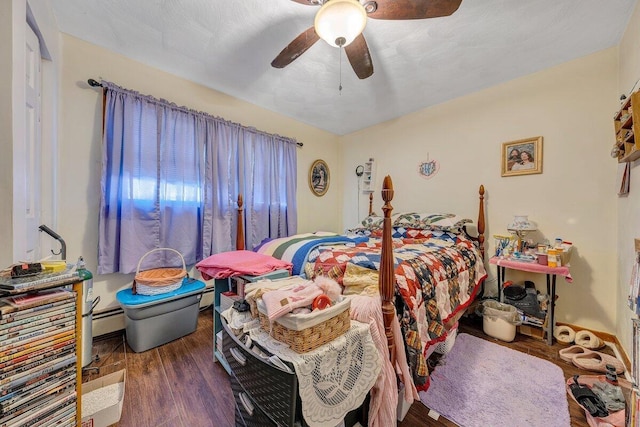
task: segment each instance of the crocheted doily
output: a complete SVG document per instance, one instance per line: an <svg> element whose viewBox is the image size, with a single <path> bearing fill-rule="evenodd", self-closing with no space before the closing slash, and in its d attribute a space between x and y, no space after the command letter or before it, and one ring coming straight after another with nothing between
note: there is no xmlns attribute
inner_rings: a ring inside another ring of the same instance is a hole
<svg viewBox="0 0 640 427"><path fill-rule="evenodd" d="M311 427L333 425L339 424L348 412L360 406L377 379L381 366L379 354L371 337L368 324L352 321L350 329L346 333L323 346L306 353L298 353L292 350L285 344L273 339L261 327L250 331L251 339L260 344L266 349L283 360L291 362L295 369L299 384L299 392L302 404L302 412L305 420Z"/></svg>

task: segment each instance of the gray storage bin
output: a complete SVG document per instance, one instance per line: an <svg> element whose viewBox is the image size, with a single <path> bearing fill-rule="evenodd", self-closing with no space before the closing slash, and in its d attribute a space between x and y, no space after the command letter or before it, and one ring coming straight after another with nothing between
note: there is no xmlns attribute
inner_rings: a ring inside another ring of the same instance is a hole
<svg viewBox="0 0 640 427"><path fill-rule="evenodd" d="M196 330L199 310L199 303L206 284L195 279L185 278L181 287L174 291L158 295L133 295L131 289L120 290L116 296L119 303L125 312L126 341L134 352L142 352L169 342L189 334Z"/></svg>

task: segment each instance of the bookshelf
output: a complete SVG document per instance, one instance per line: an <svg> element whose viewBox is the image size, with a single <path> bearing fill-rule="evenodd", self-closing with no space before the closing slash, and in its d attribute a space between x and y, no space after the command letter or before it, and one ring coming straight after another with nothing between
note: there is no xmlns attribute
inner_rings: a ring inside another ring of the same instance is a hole
<svg viewBox="0 0 640 427"><path fill-rule="evenodd" d="M82 315L81 304L84 270L78 270L72 274L36 276L32 279L0 279L0 381L0 392L5 397L0 403L0 425L30 425L37 423L52 425L57 423L81 425L82 343Z"/></svg>
<svg viewBox="0 0 640 427"><path fill-rule="evenodd" d="M372 157L364 164L363 183L363 193L373 193L376 189L376 166L375 161Z"/></svg>

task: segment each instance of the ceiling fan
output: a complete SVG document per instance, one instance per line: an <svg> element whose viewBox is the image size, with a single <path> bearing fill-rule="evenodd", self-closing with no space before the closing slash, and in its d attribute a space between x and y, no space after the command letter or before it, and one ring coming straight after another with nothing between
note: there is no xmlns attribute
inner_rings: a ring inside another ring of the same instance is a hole
<svg viewBox="0 0 640 427"><path fill-rule="evenodd" d="M283 68L292 62L300 56L321 38L334 47L344 48L348 59L357 76L361 79L365 79L373 75L373 65L368 47L362 32L366 24L367 18L387 20L398 20L421 19L449 16L459 8L462 0L309 0L291 0L300 4L321 7L316 14L313 26L303 32L281 51L271 64L274 68Z"/></svg>

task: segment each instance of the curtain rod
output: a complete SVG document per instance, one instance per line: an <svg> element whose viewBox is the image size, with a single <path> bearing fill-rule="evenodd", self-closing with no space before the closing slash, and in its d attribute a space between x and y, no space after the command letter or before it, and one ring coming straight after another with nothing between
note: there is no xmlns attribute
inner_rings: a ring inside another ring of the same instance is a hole
<svg viewBox="0 0 640 427"><path fill-rule="evenodd" d="M87 83L92 87L103 87L103 85L99 82L94 79L91 79L91 78L87 80Z"/></svg>
<svg viewBox="0 0 640 427"><path fill-rule="evenodd" d="M87 80L87 83L92 87L103 87L103 85L99 82L94 79L91 79L91 78ZM304 144L301 142L295 142L295 144L299 147L303 147Z"/></svg>

